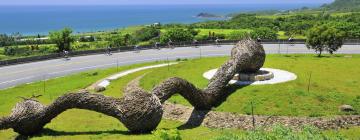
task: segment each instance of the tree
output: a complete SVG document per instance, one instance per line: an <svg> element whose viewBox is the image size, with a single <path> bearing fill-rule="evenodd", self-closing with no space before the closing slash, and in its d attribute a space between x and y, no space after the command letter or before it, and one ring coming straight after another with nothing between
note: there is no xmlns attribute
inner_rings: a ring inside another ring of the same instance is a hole
<svg viewBox="0 0 360 140"><path fill-rule="evenodd" d="M165 32L165 33L161 35L160 40L162 43L166 43L170 40L172 40L174 42L180 42L191 41L195 38L194 37L190 31L180 28L174 28L172 29L171 29Z"/></svg>
<svg viewBox="0 0 360 140"><path fill-rule="evenodd" d="M125 45L124 38L120 35L122 34L118 34L116 35L111 37L109 41L111 47L119 47Z"/></svg>
<svg viewBox="0 0 360 140"><path fill-rule="evenodd" d="M14 43L15 41L14 37L9 36L5 34L0 34L0 47L7 46L8 46L16 43Z"/></svg>
<svg viewBox="0 0 360 140"><path fill-rule="evenodd" d="M125 34L124 36L124 40L125 46L127 46L129 41L131 37L131 35L129 34Z"/></svg>
<svg viewBox="0 0 360 140"><path fill-rule="evenodd" d="M55 43L58 48L58 52L63 52L61 51L67 50L67 51L71 50L71 43L74 42L74 38L71 35L73 31L69 28L65 28L63 29L58 31L54 31L49 33L50 40L54 43Z"/></svg>
<svg viewBox="0 0 360 140"><path fill-rule="evenodd" d="M308 31L307 36L306 44L307 48L312 49L313 49L317 52L319 57L320 57L323 51L327 51L331 54L339 49L343 45L343 41L345 37L345 33L343 31L339 31L339 30L331 26L327 25L322 25L320 26L316 26L312 28Z"/></svg>
<svg viewBox="0 0 360 140"><path fill-rule="evenodd" d="M160 30L155 27L145 27L147 28L143 28L139 30L138 29L135 33L135 36L138 41L147 41L151 39L159 36L160 34Z"/></svg>

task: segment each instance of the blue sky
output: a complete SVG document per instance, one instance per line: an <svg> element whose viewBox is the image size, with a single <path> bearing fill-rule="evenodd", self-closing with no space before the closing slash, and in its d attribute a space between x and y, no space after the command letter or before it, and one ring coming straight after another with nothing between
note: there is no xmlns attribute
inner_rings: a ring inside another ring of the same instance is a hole
<svg viewBox="0 0 360 140"><path fill-rule="evenodd" d="M248 3L255 4L264 4L285 3L328 3L334 1L332 0L0 0L0 5L122 5L143 4L145 5L150 4L250 4Z"/></svg>

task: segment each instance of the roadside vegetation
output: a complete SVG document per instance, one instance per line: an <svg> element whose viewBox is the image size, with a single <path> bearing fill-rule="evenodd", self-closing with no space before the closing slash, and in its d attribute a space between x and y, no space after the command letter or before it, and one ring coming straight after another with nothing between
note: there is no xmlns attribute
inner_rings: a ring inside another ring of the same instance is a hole
<svg viewBox="0 0 360 140"><path fill-rule="evenodd" d="M211 21L189 24L166 24L156 23L151 25L130 27L106 31L83 33L70 34L66 43L62 45L55 38L56 33L60 33L61 31L51 31L48 36L41 35L27 36L23 36L19 33L15 33L10 35L0 34L0 60L2 60L56 53L63 50L62 47L65 47L69 50L74 51L98 49L110 47L115 48L138 45L143 46L153 46L157 41L165 45L171 40L174 42L186 42L190 43L195 40L200 41L212 41L216 39L229 40L239 40L246 37L275 40L278 39L311 39L308 35L315 32L312 29L326 24L327 28L344 33L339 38L338 33L336 38L351 40L360 38L360 16L358 2L355 0L336 0L334 3L311 9L306 7L287 11L261 11L245 13L237 13L228 15L232 17L230 20L216 21ZM71 29L65 28L62 32L71 31ZM319 52L319 49L314 49L314 47L309 47Z"/></svg>

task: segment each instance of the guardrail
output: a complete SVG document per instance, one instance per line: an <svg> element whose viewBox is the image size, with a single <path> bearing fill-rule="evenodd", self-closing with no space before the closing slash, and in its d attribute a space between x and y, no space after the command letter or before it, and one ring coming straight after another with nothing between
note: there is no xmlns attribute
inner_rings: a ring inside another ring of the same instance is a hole
<svg viewBox="0 0 360 140"><path fill-rule="evenodd" d="M39 56L35 56L20 58L0 61L0 67L10 65L32 62L46 60L55 59L63 57L63 55L59 53L55 53L51 54L43 55ZM262 40L261 43L264 44L304 44L306 40L302 39L294 39L293 41L289 42L288 40L284 39L281 39L277 40ZM197 45L198 46L214 45L216 41L200 41L195 44L192 42L181 42L173 43L172 46L175 47L185 47ZM78 56L94 54L99 54L104 53L108 50L106 49L97 49L93 50L88 50L76 51L70 52L69 56ZM133 47L127 47L111 48L111 51L116 52L120 52L133 51L135 47L131 46ZM238 40L221 40L218 45L232 45L238 42ZM346 40L345 42L344 40L344 45L359 45L360 47L360 40ZM154 48L154 46L140 46L139 49L143 50L150 49ZM159 47L162 48L166 48L169 46L166 44L160 44Z"/></svg>

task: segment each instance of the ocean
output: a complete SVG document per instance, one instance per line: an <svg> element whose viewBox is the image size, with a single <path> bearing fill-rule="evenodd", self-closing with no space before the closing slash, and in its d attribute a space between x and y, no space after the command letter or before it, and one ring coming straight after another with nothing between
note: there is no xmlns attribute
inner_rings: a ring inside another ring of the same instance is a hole
<svg viewBox="0 0 360 140"><path fill-rule="evenodd" d="M194 17L198 14L202 12L210 13L220 15L224 15L241 12L264 10L286 10L300 8L304 6L311 7L319 6L321 4L264 4L262 5L247 4L243 5L133 5L101 6L0 6L0 33L12 34L18 32L25 35L48 34L49 31L56 30L66 27L72 28L76 33L83 32L91 32L109 30L117 28L122 28L130 26L151 24L156 22L165 23L191 23L209 20L219 20L217 19L207 19Z"/></svg>

